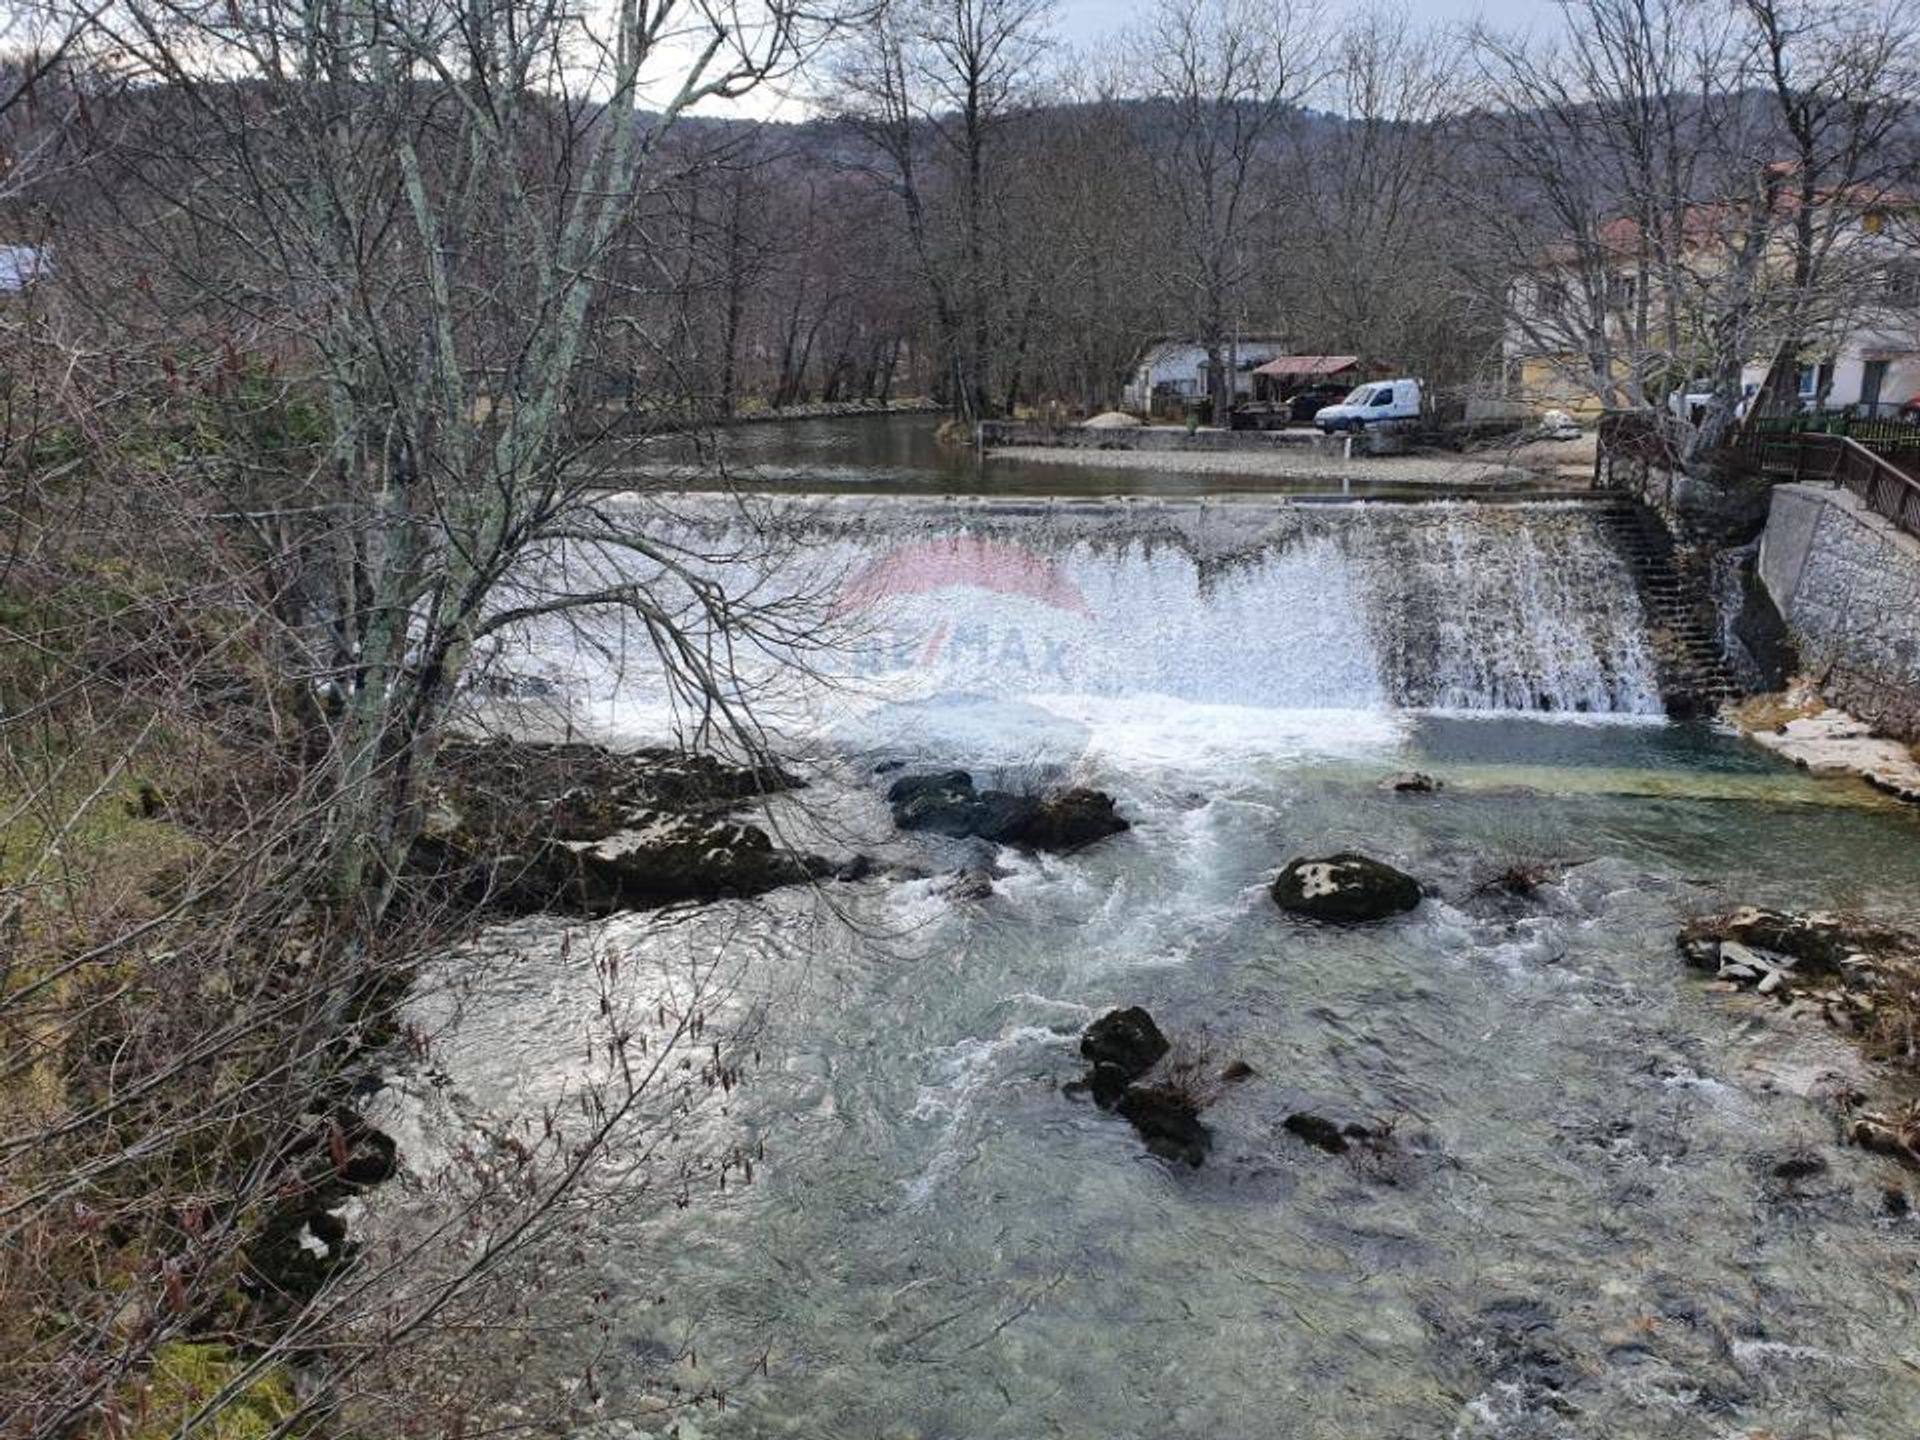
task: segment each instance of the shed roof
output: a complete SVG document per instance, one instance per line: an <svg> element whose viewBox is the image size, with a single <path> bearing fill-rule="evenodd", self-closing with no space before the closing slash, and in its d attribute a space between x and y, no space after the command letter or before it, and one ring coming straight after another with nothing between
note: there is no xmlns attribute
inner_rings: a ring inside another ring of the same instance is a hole
<svg viewBox="0 0 1920 1440"><path fill-rule="evenodd" d="M1276 377L1323 375L1336 374L1357 366L1360 358L1354 355L1288 355L1279 357L1256 368L1254 374Z"/></svg>

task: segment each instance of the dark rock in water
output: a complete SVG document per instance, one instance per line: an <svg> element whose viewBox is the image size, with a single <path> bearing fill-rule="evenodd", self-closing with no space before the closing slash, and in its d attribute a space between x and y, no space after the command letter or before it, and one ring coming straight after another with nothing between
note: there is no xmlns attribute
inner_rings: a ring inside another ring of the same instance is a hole
<svg viewBox="0 0 1920 1440"><path fill-rule="evenodd" d="M1890 1185L1885 1188L1882 1199L1882 1210L1889 1218L1903 1218L1909 1214L1911 1209L1911 1202L1905 1189L1897 1185Z"/></svg>
<svg viewBox="0 0 1920 1440"><path fill-rule="evenodd" d="M1229 1083L1238 1083L1255 1078L1258 1073L1253 1066L1243 1060L1235 1060L1226 1065L1220 1073L1220 1080Z"/></svg>
<svg viewBox="0 0 1920 1440"><path fill-rule="evenodd" d="M316 1209L307 1213L304 1223L313 1238L325 1246L330 1253L339 1251L346 1243L348 1236L347 1225L341 1217L328 1210Z"/></svg>
<svg viewBox="0 0 1920 1440"><path fill-rule="evenodd" d="M921 773L901 777L890 785L886 793L886 801L893 806L903 806L923 797L944 795L949 793L971 795L975 789L970 772L957 770L952 771Z"/></svg>
<svg viewBox="0 0 1920 1440"><path fill-rule="evenodd" d="M1089 1071L1084 1084L1100 1108L1113 1108L1134 1078L1123 1066L1103 1062L1094 1064Z"/></svg>
<svg viewBox="0 0 1920 1440"><path fill-rule="evenodd" d="M1038 802L1006 791L977 791L968 772L953 771L944 773L906 776L894 783L886 794L896 824L903 830L936 834L954 838L980 837L992 841L1008 841L1033 814Z"/></svg>
<svg viewBox="0 0 1920 1440"><path fill-rule="evenodd" d="M853 856L839 865L833 873L833 879L842 882L856 882L867 878L875 873L876 867L872 857L862 853Z"/></svg>
<svg viewBox="0 0 1920 1440"><path fill-rule="evenodd" d="M1771 1174L1778 1179L1794 1182L1825 1174L1829 1167L1825 1159L1811 1152L1801 1152L1783 1158L1771 1166Z"/></svg>
<svg viewBox="0 0 1920 1440"><path fill-rule="evenodd" d="M905 768L906 761L895 759L889 759L875 764L872 769L872 773L876 775L883 775L896 772Z"/></svg>
<svg viewBox="0 0 1920 1440"><path fill-rule="evenodd" d="M1197 1168L1203 1161L1211 1143L1211 1132L1200 1120L1190 1100L1179 1092L1166 1087L1133 1085L1126 1089L1115 1106L1116 1111L1130 1122L1141 1135L1152 1153L1169 1160L1180 1161Z"/></svg>
<svg viewBox="0 0 1920 1440"><path fill-rule="evenodd" d="M1081 1054L1096 1066L1111 1065L1119 1069L1130 1081L1143 1075L1169 1051L1171 1045L1145 1008L1135 1006L1108 1012L1088 1026L1081 1039Z"/></svg>
<svg viewBox="0 0 1920 1440"><path fill-rule="evenodd" d="M1343 1127L1330 1119L1308 1112L1296 1112L1289 1115L1283 1123L1285 1129L1310 1144L1330 1154L1344 1154L1350 1149L1352 1138L1364 1138L1364 1130L1361 1136L1350 1137L1347 1130L1361 1127Z"/></svg>
<svg viewBox="0 0 1920 1440"><path fill-rule="evenodd" d="M977 789L969 772L956 770L903 776L888 787L887 798L896 824L903 830L1011 844L1052 851L1072 850L1130 827L1115 811L1113 799L1101 792L1082 788L1067 789L1041 798L1001 790Z"/></svg>
<svg viewBox="0 0 1920 1440"><path fill-rule="evenodd" d="M1554 1332L1553 1312L1537 1302L1517 1298L1492 1302L1478 1313L1467 1347L1484 1363L1489 1378L1516 1390L1523 1401L1567 1414L1571 1407L1559 1395L1579 1377L1578 1363L1571 1347Z"/></svg>
<svg viewBox="0 0 1920 1440"><path fill-rule="evenodd" d="M992 897L995 893L993 874L986 866L973 865L954 870L943 892L950 898L961 900L982 900Z"/></svg>
<svg viewBox="0 0 1920 1440"><path fill-rule="evenodd" d="M341 1150L335 1157L339 1178L348 1185L363 1187L385 1183L398 1172L397 1144L391 1137L354 1116L344 1115L336 1133L341 1140ZM340 1155L344 1155L344 1164L339 1163Z"/></svg>
<svg viewBox="0 0 1920 1440"><path fill-rule="evenodd" d="M1422 893L1418 881L1389 865L1354 852L1343 852L1321 859L1295 859L1288 864L1272 885L1272 897L1282 909L1310 918L1339 923L1360 923L1414 910L1421 903Z"/></svg>
<svg viewBox="0 0 1920 1440"><path fill-rule="evenodd" d="M1116 813L1114 800L1102 791L1072 787L1048 796L1019 825L1010 837L1016 843L1045 851L1065 851L1077 849L1110 835L1128 830L1131 824Z"/></svg>
<svg viewBox="0 0 1920 1440"><path fill-rule="evenodd" d="M1442 781L1422 772L1406 771L1389 775L1380 782L1377 788L1384 792L1419 794L1435 793L1443 787Z"/></svg>

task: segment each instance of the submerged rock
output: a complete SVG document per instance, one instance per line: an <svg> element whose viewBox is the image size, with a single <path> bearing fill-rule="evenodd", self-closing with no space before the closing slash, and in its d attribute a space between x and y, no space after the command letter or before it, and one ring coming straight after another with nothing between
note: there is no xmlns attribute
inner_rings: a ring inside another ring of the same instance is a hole
<svg viewBox="0 0 1920 1440"><path fill-rule="evenodd" d="M976 864L959 868L950 874L942 892L951 899L975 901L987 899L995 895L994 876L991 870L983 865Z"/></svg>
<svg viewBox="0 0 1920 1440"><path fill-rule="evenodd" d="M977 837L997 842L1011 840L1015 831L1031 817L1038 801L1003 791L978 791L968 771L954 771L903 776L889 787L887 797L895 823L903 830L961 838Z"/></svg>
<svg viewBox="0 0 1920 1440"><path fill-rule="evenodd" d="M1360 923L1414 910L1421 903L1422 893L1418 881L1389 865L1354 852L1343 852L1321 859L1296 859L1290 862L1272 884L1272 898L1283 910L1318 920L1340 923Z"/></svg>
<svg viewBox="0 0 1920 1440"><path fill-rule="evenodd" d="M1199 1119L1197 1109L1191 1099L1179 1090L1166 1086L1132 1085L1123 1092L1114 1107L1140 1134L1151 1152L1165 1159L1182 1162L1196 1168L1201 1165L1211 1145L1211 1132Z"/></svg>
<svg viewBox="0 0 1920 1440"><path fill-rule="evenodd" d="M1379 782L1378 790L1395 793L1428 794L1434 793L1443 788L1443 782L1426 773L1413 771L1406 771L1389 775Z"/></svg>
<svg viewBox="0 0 1920 1440"><path fill-rule="evenodd" d="M1112 1109L1132 1124L1151 1152L1167 1160L1200 1166L1211 1144L1211 1133L1198 1117L1207 1097L1204 1088L1185 1083L1180 1066L1162 1065L1174 1048L1145 1009L1136 1006L1110 1011L1089 1025L1081 1037L1081 1052L1091 1065L1084 1080L1068 1087L1069 1093L1088 1092L1102 1109Z"/></svg>
<svg viewBox="0 0 1920 1440"><path fill-rule="evenodd" d="M1283 1128L1309 1144L1330 1154L1344 1154L1357 1144L1376 1142L1384 1138L1382 1132L1354 1121L1340 1122L1311 1111L1294 1111L1283 1122Z"/></svg>
<svg viewBox="0 0 1920 1440"><path fill-rule="evenodd" d="M1113 798L1100 791L1073 787L1042 796L977 788L969 771L953 770L905 775L894 781L885 793L895 822L903 830L960 838L974 838L1048 851L1070 851L1131 827L1116 813Z"/></svg>

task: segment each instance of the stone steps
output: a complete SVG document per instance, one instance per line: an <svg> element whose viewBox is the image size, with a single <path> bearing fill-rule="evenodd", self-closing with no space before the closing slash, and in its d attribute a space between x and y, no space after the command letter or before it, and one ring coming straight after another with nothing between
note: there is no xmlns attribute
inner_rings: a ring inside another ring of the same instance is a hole
<svg viewBox="0 0 1920 1440"><path fill-rule="evenodd" d="M1658 517L1636 502L1605 506L1600 517L1618 553L1632 571L1650 629L1665 701L1676 715L1709 712L1738 695L1738 684L1723 654L1714 607L1703 576L1682 565L1670 535Z"/></svg>

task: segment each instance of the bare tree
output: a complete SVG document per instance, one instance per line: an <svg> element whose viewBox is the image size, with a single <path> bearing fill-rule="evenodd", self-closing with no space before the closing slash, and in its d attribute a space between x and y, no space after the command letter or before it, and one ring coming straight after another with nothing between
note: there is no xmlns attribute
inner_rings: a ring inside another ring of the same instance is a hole
<svg viewBox="0 0 1920 1440"><path fill-rule="evenodd" d="M1178 217L1180 229L1170 286L1179 299L1179 312L1207 351L1208 383L1216 422L1223 422L1234 398L1235 342L1247 317L1246 283L1253 270L1253 227L1272 196L1273 142L1314 77L1315 46L1293 6L1245 0L1166 0L1128 45L1139 56L1138 89L1151 103L1141 111L1144 146L1153 180Z"/></svg>
<svg viewBox="0 0 1920 1440"><path fill-rule="evenodd" d="M1780 153L1769 173L1785 254L1784 297L1768 374L1757 403L1762 411L1796 408L1801 351L1809 337L1845 318L1872 275L1876 261L1857 242L1861 218L1911 183L1910 157L1902 143L1920 81L1920 52L1913 37L1920 18L1904 3L1841 8L1789 0L1743 0L1760 83L1770 99Z"/></svg>
<svg viewBox="0 0 1920 1440"><path fill-rule="evenodd" d="M956 415L972 421L990 411L996 320L1002 300L992 280L995 167L1001 136L1035 79L1051 0L892 0L849 47L837 72L846 117L866 139L875 158L869 169L894 193L902 207L907 233L932 305L949 375L950 400Z"/></svg>
<svg viewBox="0 0 1920 1440"><path fill-rule="evenodd" d="M290 0L185 6L130 0L78 16L58 71L87 77L62 116L87 147L85 167L37 168L12 199L58 216L61 249L30 310L10 308L0 397L11 420L0 456L0 701L0 1095L0 1269L7 1354L0 1425L8 1434L126 1433L185 1338L217 1329L241 1358L165 1424L183 1434L211 1432L302 1347L337 1349L347 1375L499 1300L509 1262L579 1214L570 1201L619 1128L728 1084L730 1055L679 1072L716 992L710 975L682 985L651 1031L595 1022L596 1060L581 1117L527 1143L510 1136L409 1256L417 1287L344 1282L298 1314L244 1260L299 1196L351 1165L363 1138L339 1107L365 1046L396 1040L394 1005L453 916L393 913L443 740L494 646L527 626L578 625L591 642L649 649L687 730L765 753L743 656L810 643L781 602L721 583L727 557L660 528L654 505L615 503L605 487L630 438L693 413L665 323L676 281L651 270L682 174L665 141L690 110L759 85L806 54L831 22L830 6L637 0L607 9L535 3ZM277 1396L265 1433L290 1433L340 1396ZM38 64L8 95L51 102L53 69Z"/></svg>
<svg viewBox="0 0 1920 1440"><path fill-rule="evenodd" d="M1888 183L1911 74L1911 34L1888 11L1809 12L1801 24L1749 6L1734 25L1676 0L1585 0L1568 6L1569 30L1558 48L1534 49L1479 35L1486 109L1473 119L1484 157L1461 192L1480 249L1466 268L1488 294L1505 291L1509 327L1524 351L1563 364L1567 379L1616 406L1661 407L1681 389L1707 396L1697 415L1681 419L1681 451L1690 462L1712 456L1741 412L1743 369L1757 360L1773 360L1774 392L1795 372L1808 335L1838 324L1854 289L1848 276L1862 219Z"/></svg>
<svg viewBox="0 0 1920 1440"><path fill-rule="evenodd" d="M1433 376L1462 373L1484 358L1468 349L1473 327L1463 324L1460 297L1435 236L1445 233L1453 210L1442 180L1449 160L1449 121L1463 100L1459 53L1446 34L1417 25L1403 10L1379 9L1356 14L1339 30L1317 98L1329 118L1297 127L1298 151L1288 203L1276 217L1269 290L1291 283L1287 306L1328 349L1350 350L1366 361L1383 358Z"/></svg>

